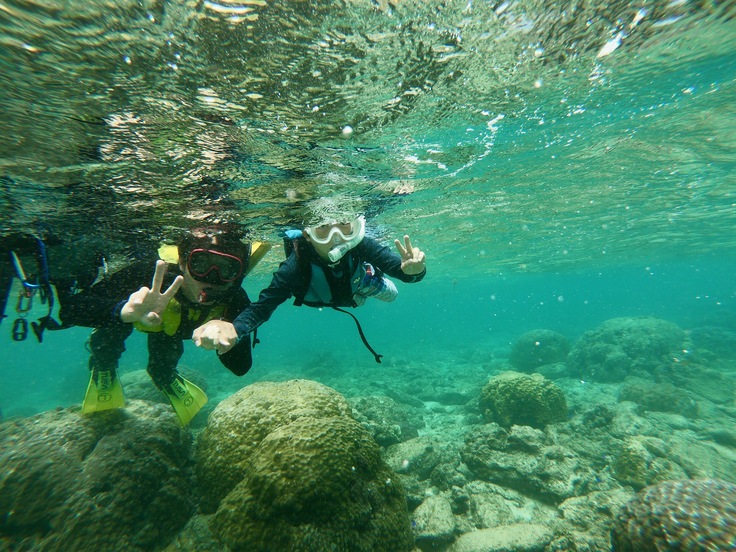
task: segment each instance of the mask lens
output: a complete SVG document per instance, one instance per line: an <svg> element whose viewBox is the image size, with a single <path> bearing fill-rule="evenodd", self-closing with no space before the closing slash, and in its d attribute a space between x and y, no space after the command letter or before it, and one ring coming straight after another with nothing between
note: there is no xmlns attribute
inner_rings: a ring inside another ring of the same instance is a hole
<svg viewBox="0 0 736 552"><path fill-rule="evenodd" d="M237 279L243 273L243 263L241 259L232 255L211 250L201 249L195 249L190 254L188 260L188 268L190 273L194 278L202 281L219 280L219 283L228 283Z"/></svg>
<svg viewBox="0 0 736 552"><path fill-rule="evenodd" d="M323 240L328 240L331 234L332 226L330 225L321 225L313 229L314 234L318 239Z"/></svg>
<svg viewBox="0 0 736 552"><path fill-rule="evenodd" d="M330 243L333 239L335 235L339 236L343 241L349 241L358 235L360 228L360 218L350 223L339 223L327 224L306 229L311 238L318 243L323 244Z"/></svg>

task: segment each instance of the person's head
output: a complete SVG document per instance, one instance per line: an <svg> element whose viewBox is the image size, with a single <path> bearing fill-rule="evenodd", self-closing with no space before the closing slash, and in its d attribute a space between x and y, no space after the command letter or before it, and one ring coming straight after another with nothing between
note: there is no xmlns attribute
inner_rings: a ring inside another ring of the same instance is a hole
<svg viewBox="0 0 736 552"><path fill-rule="evenodd" d="M248 264L251 246L243 241L243 232L238 226L195 228L184 235L178 244L179 266L184 278L182 289L189 300L204 303L211 302L221 297L233 287L240 287Z"/></svg>
<svg viewBox="0 0 736 552"><path fill-rule="evenodd" d="M344 222L333 220L325 220L313 226L309 226L303 230L303 235L314 248L321 258L331 263L336 263L350 250L357 246L365 236L365 220L364 216L359 216L350 221Z"/></svg>

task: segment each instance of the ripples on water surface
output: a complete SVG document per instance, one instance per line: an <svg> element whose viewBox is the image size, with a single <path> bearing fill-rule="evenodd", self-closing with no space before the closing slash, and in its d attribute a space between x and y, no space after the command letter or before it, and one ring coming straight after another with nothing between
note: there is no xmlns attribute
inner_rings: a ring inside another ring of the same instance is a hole
<svg viewBox="0 0 736 552"><path fill-rule="evenodd" d="M141 235L164 237L202 220L236 219L248 225L256 236L278 241L278 231L307 217L314 198L339 196L366 213L380 236L411 232L433 258L433 271L452 272L449 256L473 273L513 270L543 271L713 253L734 255L736 132L736 9L732 3L674 1L629 3L426 1L265 2L65 1L7 2L0 2L2 86L2 231L35 230L40 220L53 232L68 236L93 233L122 242Z"/></svg>

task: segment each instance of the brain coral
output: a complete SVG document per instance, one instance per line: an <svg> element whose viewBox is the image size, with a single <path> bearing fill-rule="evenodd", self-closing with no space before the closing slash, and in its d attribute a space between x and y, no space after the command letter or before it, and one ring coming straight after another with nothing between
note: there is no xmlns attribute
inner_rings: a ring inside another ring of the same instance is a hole
<svg viewBox="0 0 736 552"><path fill-rule="evenodd" d="M200 481L213 488L204 490L220 504L211 522L213 533L232 550L387 550L410 550L413 543L404 491L397 477L381 459L378 446L368 432L352 418L346 400L335 391L315 382L297 380L283 383L260 383L245 388L219 405L212 414L197 451L197 464Z"/></svg>
<svg viewBox="0 0 736 552"><path fill-rule="evenodd" d="M518 339L514 345L509 356L509 362L515 368L526 372L530 372L543 365L564 361L570 350L570 344L566 337L554 331L540 329L527 332Z"/></svg>
<svg viewBox="0 0 736 552"><path fill-rule="evenodd" d="M493 378L482 389L480 399L480 409L487 421L493 421L504 427L509 427L513 425L525 425L537 428L543 428L546 424L567 420L567 406L565 397L561 389L539 374L529 375L511 371L507 371Z"/></svg>
<svg viewBox="0 0 736 552"><path fill-rule="evenodd" d="M579 378L603 382L618 382L630 375L649 377L659 369L666 368L671 364L673 356L681 352L685 346L685 332L675 324L664 320L648 317L617 318L606 321L597 329L587 332L580 338L571 351L567 363L572 372Z"/></svg>
<svg viewBox="0 0 736 552"><path fill-rule="evenodd" d="M280 383L268 382L255 383L244 388L220 403L209 417L207 426L199 438L196 453L197 474L201 485L205 510L214 510L219 502L245 475L246 461L267 435L276 429L303 417L321 417L350 416L351 409L344 397L332 389L316 382L307 380L294 380Z"/></svg>
<svg viewBox="0 0 736 552"><path fill-rule="evenodd" d="M633 500L624 506L616 520L612 531L613 551L618 552L662 552L669 551L710 552L736 550L736 485L720 480L684 480L665 482L645 489Z"/></svg>
<svg viewBox="0 0 736 552"><path fill-rule="evenodd" d="M248 471L244 479L223 501L214 518L212 529L231 550L304 550L398 551L410 550L413 544L404 492L397 478L380 458L378 447L369 434L358 422L346 417L303 418L272 432L250 458Z"/></svg>

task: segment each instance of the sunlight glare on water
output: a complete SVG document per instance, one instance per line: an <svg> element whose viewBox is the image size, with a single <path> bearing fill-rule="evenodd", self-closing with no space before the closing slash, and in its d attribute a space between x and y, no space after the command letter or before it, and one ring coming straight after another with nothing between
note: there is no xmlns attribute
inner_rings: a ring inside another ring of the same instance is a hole
<svg viewBox="0 0 736 552"><path fill-rule="evenodd" d="M70 236L91 232L79 218L100 220L94 231L106 239L126 241L141 234L164 238L201 221L233 219L247 225L255 236L278 242L281 230L306 221L311 199L346 194L359 202L377 236L391 238L407 230L437 259L453 258L470 272L537 271L688 256L715 250L733 252L734 198L736 56L733 50L734 20L732 4L702 6L687 2L655 2L639 8L623 3L588 6L542 2L257 2L6 2L1 6L4 103L1 182L3 231L34 230L41 222L48 231Z"/></svg>

